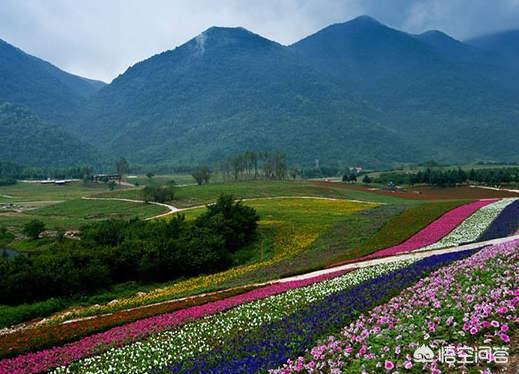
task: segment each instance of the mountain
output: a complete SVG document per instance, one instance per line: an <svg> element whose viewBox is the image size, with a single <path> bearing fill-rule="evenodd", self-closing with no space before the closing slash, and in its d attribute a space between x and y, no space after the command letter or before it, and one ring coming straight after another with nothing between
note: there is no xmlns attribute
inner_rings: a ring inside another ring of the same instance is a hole
<svg viewBox="0 0 519 374"><path fill-rule="evenodd" d="M519 104L517 100L518 88L513 82L516 76L514 72L503 68L499 60L491 58L486 51L467 45L439 32L429 32L417 36L390 28L369 17L363 16L345 23L332 25L294 44L289 47L315 68L347 87L353 88L368 102L378 109L378 120L408 142L419 145L429 157L449 161L468 161L480 158L519 157L516 151L519 141L509 139L510 135L517 138L519 130Z"/></svg>
<svg viewBox="0 0 519 374"><path fill-rule="evenodd" d="M347 162L381 164L380 158L401 162L407 157L404 150L413 149L417 158L420 153L418 148L402 141L399 136L365 116L373 110L360 100L353 91L337 85L307 64L288 48L241 28L212 27L176 49L159 54L135 65L96 94L86 116L83 132L86 139L97 139L118 154L125 154L132 162L149 163L169 162L182 164L215 163L230 155L249 149L262 150L285 150L293 162L309 164L318 159L330 162L340 160Z"/></svg>
<svg viewBox="0 0 519 374"><path fill-rule="evenodd" d="M467 40L466 43L470 45L487 51L495 54L497 58L504 60L508 65L517 67L519 64L519 30L509 30L478 37Z"/></svg>
<svg viewBox="0 0 519 374"><path fill-rule="evenodd" d="M0 39L0 102L9 102L25 106L45 120L66 125L71 121L75 120L80 109L84 105L89 97L105 85L103 82L91 80L67 73L45 61L30 55Z"/></svg>
<svg viewBox="0 0 519 374"><path fill-rule="evenodd" d="M109 157L126 156L132 163L172 165L216 164L226 157L246 150L285 151L292 164L313 165L316 158L325 164L379 167L434 159L441 162L519 161L519 85L519 64L513 62L514 34L480 38L465 43L439 31L430 31L417 35L395 30L365 15L347 22L329 26L289 46L284 46L241 28L212 27L186 43L137 63L107 85L92 82L63 72L4 43L0 49L0 80L8 83L0 86L0 100L23 104L47 122L66 126L66 134L72 133L82 144L93 144Z"/></svg>
<svg viewBox="0 0 519 374"><path fill-rule="evenodd" d="M23 107L7 103L0 103L0 161L7 161L23 165L47 167L48 166L65 166L81 164L88 164L95 165L97 162L92 148L59 128L46 123Z"/></svg>
<svg viewBox="0 0 519 374"><path fill-rule="evenodd" d="M489 56L482 50L473 47L453 38L450 36L438 30L432 30L413 36L417 39L427 44L435 49L437 53L441 54L446 59L451 59L451 61L458 63L474 63L474 59L478 61L482 60L489 63L492 63Z"/></svg>

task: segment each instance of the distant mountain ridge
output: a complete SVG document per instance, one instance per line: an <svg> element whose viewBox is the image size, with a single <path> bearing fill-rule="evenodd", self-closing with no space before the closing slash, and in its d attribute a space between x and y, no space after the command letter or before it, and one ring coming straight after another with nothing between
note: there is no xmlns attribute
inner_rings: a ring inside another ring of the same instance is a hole
<svg viewBox="0 0 519 374"><path fill-rule="evenodd" d="M87 99L105 85L103 82L88 79L68 73L43 60L30 55L0 39L0 101L10 102L26 106L46 120L64 124L76 115L81 106L85 104Z"/></svg>
<svg viewBox="0 0 519 374"><path fill-rule="evenodd" d="M496 54L498 58L506 59L506 64L514 65L517 69L517 62L519 58L519 30L508 30L481 36L467 40L466 43L470 45Z"/></svg>
<svg viewBox="0 0 519 374"><path fill-rule="evenodd" d="M9 161L24 165L43 167L51 166L66 166L80 163L92 165L100 164L101 160L96 159L93 147L79 140L58 127L45 122L23 107L7 103L0 103L0 161Z"/></svg>
<svg viewBox="0 0 519 374"><path fill-rule="evenodd" d="M83 142L91 143L113 157L123 155L132 162L144 164L216 164L225 157L246 150L284 150L293 164L312 165L317 158L324 164L383 166L434 159L443 162L463 162L479 160L519 160L519 88L515 83L519 77L519 56L515 57L508 47L515 35L461 42L437 30L415 35L390 28L365 15L347 22L329 26L289 46L284 46L242 28L212 27L177 48L158 54L134 65L107 85L97 90L82 89L76 104L63 106L72 110L45 113L40 116L63 125ZM39 110L26 95L27 106L39 114ZM0 77L2 77L2 54L0 49ZM59 122L59 117L70 120Z"/></svg>

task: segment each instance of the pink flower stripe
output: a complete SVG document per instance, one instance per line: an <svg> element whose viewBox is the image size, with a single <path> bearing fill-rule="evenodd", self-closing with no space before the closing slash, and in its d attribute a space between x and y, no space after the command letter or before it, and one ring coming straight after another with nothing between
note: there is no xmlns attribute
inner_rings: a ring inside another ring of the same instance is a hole
<svg viewBox="0 0 519 374"><path fill-rule="evenodd" d="M389 256L412 251L435 243L447 235L466 219L481 208L497 201L499 199L487 199L477 201L452 209L404 242L398 245L386 248L356 259L351 262L354 262L369 259Z"/></svg>
<svg viewBox="0 0 519 374"><path fill-rule="evenodd" d="M289 290L306 286L345 274L348 271L339 271L305 279L273 284L238 295L213 302L188 308L170 313L144 319L121 326L115 327L102 333L97 333L61 347L55 347L37 352L29 353L0 361L0 373L8 373L15 374L44 372L60 366L64 366L82 358L103 352L111 348L128 344L156 333L170 329L176 326L208 316L250 302L285 292Z"/></svg>

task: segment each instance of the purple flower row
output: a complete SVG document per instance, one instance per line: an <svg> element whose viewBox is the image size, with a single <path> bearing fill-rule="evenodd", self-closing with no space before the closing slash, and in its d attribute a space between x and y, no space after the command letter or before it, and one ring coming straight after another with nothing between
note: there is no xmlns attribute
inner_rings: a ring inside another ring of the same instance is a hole
<svg viewBox="0 0 519 374"><path fill-rule="evenodd" d="M504 237L514 234L519 228L519 200L517 200L506 207L501 213L481 236L479 239L479 241L491 240L492 239Z"/></svg>

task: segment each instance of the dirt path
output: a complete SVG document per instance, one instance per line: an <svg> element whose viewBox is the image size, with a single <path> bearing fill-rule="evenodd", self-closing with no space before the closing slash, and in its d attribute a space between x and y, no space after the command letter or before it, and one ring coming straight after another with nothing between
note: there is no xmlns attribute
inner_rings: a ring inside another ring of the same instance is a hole
<svg viewBox="0 0 519 374"><path fill-rule="evenodd" d="M279 282L285 282L304 279L335 272L343 270L347 270L372 266L384 263L389 263L402 260L416 259L420 259L435 255L450 253L479 248L483 246L493 245L507 242L515 240L519 240L519 234L507 237L501 238L458 246L451 247L427 251L406 253L380 258L342 265L292 277L280 279Z"/></svg>
<svg viewBox="0 0 519 374"><path fill-rule="evenodd" d="M509 189L501 188L486 186L480 186L472 185L469 187L473 188L477 188L490 190L501 191L511 192L515 193L519 193L519 190L517 189Z"/></svg>
<svg viewBox="0 0 519 374"><path fill-rule="evenodd" d="M182 210L171 205L163 203L153 202L148 202L150 204L159 206L167 208L170 211L151 217L144 219L149 220L156 219L167 216L173 214ZM136 203L145 204L146 202L141 200L128 199L122 198L106 198L86 197L82 197L83 200L91 200L114 201L120 201Z"/></svg>

